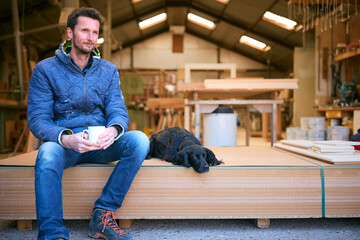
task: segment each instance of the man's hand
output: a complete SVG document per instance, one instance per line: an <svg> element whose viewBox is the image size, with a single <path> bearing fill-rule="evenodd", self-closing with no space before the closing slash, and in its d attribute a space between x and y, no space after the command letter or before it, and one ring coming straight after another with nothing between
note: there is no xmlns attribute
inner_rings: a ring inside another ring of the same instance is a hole
<svg viewBox="0 0 360 240"><path fill-rule="evenodd" d="M90 142L88 139L88 134L80 132L80 133L69 135L62 135L61 138L62 145L66 148L69 148L81 153L84 153L90 151L102 149L106 149L113 143L115 138L118 134L118 131L116 127L108 127L110 128L106 128L105 132L100 135L97 143ZM82 138L82 134L83 136L85 138Z"/></svg>
<svg viewBox="0 0 360 240"><path fill-rule="evenodd" d="M100 148L105 150L106 149L115 142L114 141L114 140L118 134L118 129L115 127L108 127L110 128L106 128L105 132L99 136L98 144L100 145Z"/></svg>
<svg viewBox="0 0 360 240"><path fill-rule="evenodd" d="M101 149L99 144L88 141L88 135L86 134L84 134L84 138L82 138L82 132L79 133L70 135L62 135L61 138L62 145L66 148L69 148L81 153L83 153L94 150L98 150Z"/></svg>

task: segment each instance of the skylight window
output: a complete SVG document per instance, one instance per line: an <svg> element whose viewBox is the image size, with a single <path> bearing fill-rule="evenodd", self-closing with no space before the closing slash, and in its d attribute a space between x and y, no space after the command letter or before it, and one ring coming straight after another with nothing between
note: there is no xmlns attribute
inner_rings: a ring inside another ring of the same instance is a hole
<svg viewBox="0 0 360 240"><path fill-rule="evenodd" d="M296 22L292 20L281 16L268 11L263 15L263 19L269 22L286 29L289 30L293 30L297 24Z"/></svg>
<svg viewBox="0 0 360 240"><path fill-rule="evenodd" d="M187 18L190 21L201 26L209 29L212 30L216 27L215 26L214 22L210 21L206 19L191 13L188 13Z"/></svg>
<svg viewBox="0 0 360 240"><path fill-rule="evenodd" d="M271 47L266 45L265 43L259 41L245 35L244 35L239 39L240 43L242 43L254 48L265 52L271 49Z"/></svg>
<svg viewBox="0 0 360 240"><path fill-rule="evenodd" d="M148 28L164 21L167 19L167 15L166 13L162 13L147 19L143 21L139 22L139 26L141 30Z"/></svg>

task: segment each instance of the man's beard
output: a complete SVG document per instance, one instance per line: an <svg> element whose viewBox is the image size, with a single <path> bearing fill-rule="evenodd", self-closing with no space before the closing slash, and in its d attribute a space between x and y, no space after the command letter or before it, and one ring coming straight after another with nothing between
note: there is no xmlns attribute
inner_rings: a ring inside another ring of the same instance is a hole
<svg viewBox="0 0 360 240"><path fill-rule="evenodd" d="M90 54L94 48L93 48L89 51L83 49L77 45L76 40L75 34L73 32L73 42L75 50L79 53L84 54Z"/></svg>

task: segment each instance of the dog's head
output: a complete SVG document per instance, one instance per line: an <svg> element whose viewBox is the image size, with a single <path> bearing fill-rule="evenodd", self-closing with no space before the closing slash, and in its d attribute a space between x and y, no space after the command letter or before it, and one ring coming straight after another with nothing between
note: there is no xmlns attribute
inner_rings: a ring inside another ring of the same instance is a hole
<svg viewBox="0 0 360 240"><path fill-rule="evenodd" d="M194 169L196 171L199 173L204 173L209 171L209 165L207 161L206 160L207 155L205 149L201 146L197 145L194 145L190 146L186 149L189 149L188 160L189 163Z"/></svg>
<svg viewBox="0 0 360 240"><path fill-rule="evenodd" d="M192 145L182 149L175 157L173 163L177 165L182 165L186 167L193 167L196 172L200 173L204 173L209 171L209 166L217 165L223 162L219 161L218 161L212 151L199 145Z"/></svg>

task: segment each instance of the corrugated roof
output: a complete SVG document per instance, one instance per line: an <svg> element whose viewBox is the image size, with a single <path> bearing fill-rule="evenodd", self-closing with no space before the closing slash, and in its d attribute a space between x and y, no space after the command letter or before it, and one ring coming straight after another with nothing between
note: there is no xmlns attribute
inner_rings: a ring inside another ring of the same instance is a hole
<svg viewBox="0 0 360 240"><path fill-rule="evenodd" d="M288 17L288 0L230 0L227 5L214 0L145 0L135 3L130 0L111 0L112 25L112 34L116 41L121 43L123 49L157 35L170 30L170 26L179 25L185 26L185 32L215 44L221 47L245 56L264 64L269 60L272 65L278 69L285 71L292 69L293 53L294 47L302 45L302 32L289 31L262 20L262 16L267 10L283 16ZM20 27L24 32L43 27L56 25L59 19L61 2L54 0L18 0ZM24 35L24 41L32 43L41 42L37 46L39 52L45 53L53 51L61 41L61 35L58 27L49 28L51 29ZM12 33L11 0L5 0L0 6L0 26L2 30L0 37L0 41L9 40ZM268 52L258 51L238 42L243 33L272 46ZM162 12L167 12L167 21L143 30L139 29L138 22ZM215 22L216 26L215 30L209 30L186 20L186 15L190 12ZM80 6L97 8L106 18L106 1L90 0L80 0Z"/></svg>

